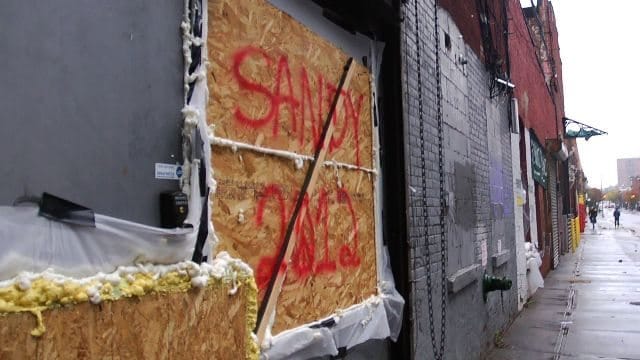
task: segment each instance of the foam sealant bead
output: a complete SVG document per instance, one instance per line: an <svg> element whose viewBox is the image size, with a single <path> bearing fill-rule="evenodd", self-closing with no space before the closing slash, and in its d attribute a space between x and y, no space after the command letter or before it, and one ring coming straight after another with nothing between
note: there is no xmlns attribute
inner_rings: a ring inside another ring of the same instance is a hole
<svg viewBox="0 0 640 360"><path fill-rule="evenodd" d="M229 295L235 295L242 281L253 277L253 271L248 265L240 260L231 258L227 252L222 252L210 263L198 264L188 261L170 265L155 265L149 264L121 267L109 274L99 273L93 276L84 278L75 278L61 275L49 270L39 273L24 272L11 279L0 282L0 313L30 312L36 316L39 325L30 333L34 336L41 336L45 331L41 312L50 308L89 301L95 305L107 300L111 301L126 297L141 296L151 293L185 292L193 288L203 288L213 283L211 279L215 279L231 285Z"/></svg>
<svg viewBox="0 0 640 360"><path fill-rule="evenodd" d="M198 124L200 115L200 111L194 107L190 105L185 105L181 111L182 114L184 118L184 123L186 127L195 128Z"/></svg>
<svg viewBox="0 0 640 360"><path fill-rule="evenodd" d="M292 160L296 169L302 169L305 161L312 161L313 157L308 155L304 155L294 152L263 147L236 141L229 139L218 137L214 135L214 126L210 125L208 128L209 140L210 144L218 146L230 148L235 154L239 149L253 151L259 153L270 155ZM338 162L334 160L327 160L322 164L325 166L337 168L342 168L362 171L367 172L370 177L371 174L378 175L376 170L350 164Z"/></svg>

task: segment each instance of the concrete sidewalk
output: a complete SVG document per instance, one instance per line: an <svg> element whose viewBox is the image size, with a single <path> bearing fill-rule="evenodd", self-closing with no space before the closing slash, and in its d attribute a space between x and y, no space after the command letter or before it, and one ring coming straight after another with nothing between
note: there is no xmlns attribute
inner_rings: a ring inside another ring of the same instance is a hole
<svg viewBox="0 0 640 360"><path fill-rule="evenodd" d="M562 257L559 268L551 272L545 280L545 288L539 289L503 337L505 347L494 350L486 359L496 360L585 359L640 359L640 238L628 230L598 229L596 233L588 228L583 235L580 248L573 254Z"/></svg>

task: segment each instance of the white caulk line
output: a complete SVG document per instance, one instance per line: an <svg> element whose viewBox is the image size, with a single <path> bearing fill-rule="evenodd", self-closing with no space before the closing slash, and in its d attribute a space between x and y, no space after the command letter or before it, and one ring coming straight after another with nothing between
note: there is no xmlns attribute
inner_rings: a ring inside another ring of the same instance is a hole
<svg viewBox="0 0 640 360"><path fill-rule="evenodd" d="M296 164L296 168L301 168L304 161L312 161L314 157L307 155L299 154L294 152L261 147L220 137L210 136L209 140L212 145L230 148L235 152L239 149L252 151L293 160ZM323 163L324 166L330 166L347 169L363 171L371 174L378 175L376 170L350 164L334 161L336 160L328 160Z"/></svg>
<svg viewBox="0 0 640 360"><path fill-rule="evenodd" d="M568 289L567 304L566 308L564 312L562 321L560 323L560 329L557 337L554 355L554 360L560 360L565 346L568 333L572 324L573 311L576 307L576 290L572 282ZM583 258L584 247L581 245L579 254L577 255L577 259L573 273L573 278L579 275L581 262Z"/></svg>

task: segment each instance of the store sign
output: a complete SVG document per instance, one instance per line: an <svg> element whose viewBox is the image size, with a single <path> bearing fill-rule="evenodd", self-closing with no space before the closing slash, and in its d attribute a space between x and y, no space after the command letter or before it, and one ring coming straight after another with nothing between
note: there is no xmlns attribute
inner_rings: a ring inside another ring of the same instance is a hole
<svg viewBox="0 0 640 360"><path fill-rule="evenodd" d="M531 155L532 167L533 179L545 188L547 187L548 177L546 156L545 155L543 149L536 141L532 139L531 142Z"/></svg>

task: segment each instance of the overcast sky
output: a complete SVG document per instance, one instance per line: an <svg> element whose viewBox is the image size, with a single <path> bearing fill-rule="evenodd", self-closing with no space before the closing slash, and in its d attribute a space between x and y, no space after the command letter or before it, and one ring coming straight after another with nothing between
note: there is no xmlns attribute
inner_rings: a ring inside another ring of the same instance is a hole
<svg viewBox="0 0 640 360"><path fill-rule="evenodd" d="M589 141L579 140L578 145L582 166L591 187L604 187L617 184L616 158L640 157L640 128L638 112L640 101L640 61L637 57L640 53L640 0L552 0L558 29L564 81L565 113L567 117L608 132L608 135L592 137Z"/></svg>

